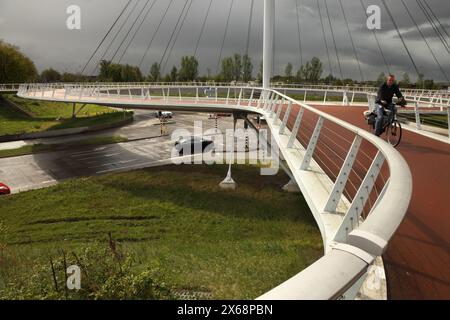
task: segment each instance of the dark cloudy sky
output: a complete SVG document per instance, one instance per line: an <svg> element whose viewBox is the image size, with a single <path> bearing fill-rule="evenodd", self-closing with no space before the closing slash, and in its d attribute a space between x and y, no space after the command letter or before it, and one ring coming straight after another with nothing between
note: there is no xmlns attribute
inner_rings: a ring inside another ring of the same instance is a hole
<svg viewBox="0 0 450 320"><path fill-rule="evenodd" d="M0 39L17 45L34 60L39 70L50 67L63 71L79 72L128 0L0 0ZM348 18L351 31L366 80L376 78L385 68L373 35L366 27L366 16L359 0L342 0ZM295 0L276 0L276 26L275 73L282 74L287 63L291 61L296 71L300 61L295 4ZM409 17L400 0L386 0L395 18L408 47L420 71L428 77L437 80L445 79L424 41ZM201 67L201 73L206 73L207 68L215 72L231 0L212 0L213 2L197 54ZM316 56L323 61L325 75L330 72L316 0L297 0L300 7L300 25L304 61ZM382 29L376 31L389 63L397 75L407 71L414 80L416 72L380 0L363 0L365 5L379 5L382 9ZM194 0L167 64L166 72L179 61L182 55L193 55L203 20L210 0ZM360 78L355 57L338 0L327 0L339 56L341 60L344 77ZM222 56L245 52L250 6L250 0L235 0L231 15L230 24ZM168 4L169 0L150 0L148 8L152 2L156 2L124 57L122 62L138 65ZM153 42L142 69L146 74L151 63L160 61L186 0L174 0ZM446 74L450 78L450 56L414 0L404 0L425 36ZM253 60L255 73L262 58L262 20L263 0L256 0L251 32L249 53ZM135 2L139 2L129 20L105 57L111 58L138 14L145 11L144 6L147 0L133 0L132 4L117 25L87 70L92 71L94 63L98 61ZM449 0L427 0L428 4L438 17L446 32L450 34L450 9ZM66 10L69 5L80 5L82 12L82 30L68 30L66 26ZM327 41L334 75L339 76L336 56L323 0L319 0L324 20ZM127 44L128 38L117 55L116 60L120 57ZM129 34L133 35L141 20L139 20ZM450 40L441 30L449 44Z"/></svg>

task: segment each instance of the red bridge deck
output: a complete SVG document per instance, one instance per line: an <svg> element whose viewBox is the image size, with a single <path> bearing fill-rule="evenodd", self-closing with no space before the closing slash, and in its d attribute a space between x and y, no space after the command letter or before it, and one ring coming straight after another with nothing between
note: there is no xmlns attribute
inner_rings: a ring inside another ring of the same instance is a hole
<svg viewBox="0 0 450 320"><path fill-rule="evenodd" d="M409 164L413 177L413 195L406 217L390 244L384 258L387 279L389 299L450 299L450 145L404 130L404 134L398 149ZM341 107L322 106L317 108L330 114L364 129L369 129L362 116L363 109L358 107Z"/></svg>

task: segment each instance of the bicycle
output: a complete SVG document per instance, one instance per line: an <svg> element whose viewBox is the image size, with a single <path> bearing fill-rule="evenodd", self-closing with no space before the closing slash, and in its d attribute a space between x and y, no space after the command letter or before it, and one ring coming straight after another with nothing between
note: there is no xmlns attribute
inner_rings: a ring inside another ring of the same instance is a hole
<svg viewBox="0 0 450 320"><path fill-rule="evenodd" d="M400 144L402 136L402 128L400 123L397 118L396 108L393 108L394 111L388 110L384 110L382 133L385 133L387 142L395 148ZM367 122L372 128L374 131L377 116L375 112L367 111L364 114L366 118ZM403 103L398 102L393 105L404 107ZM391 115L392 111L395 114Z"/></svg>

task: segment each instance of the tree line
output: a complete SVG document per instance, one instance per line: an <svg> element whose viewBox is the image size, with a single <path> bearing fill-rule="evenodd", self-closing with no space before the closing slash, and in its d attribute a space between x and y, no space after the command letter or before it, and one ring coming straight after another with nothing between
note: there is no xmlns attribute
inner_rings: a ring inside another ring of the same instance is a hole
<svg viewBox="0 0 450 320"><path fill-rule="evenodd" d="M156 82L183 82L200 81L204 82L213 80L219 82L242 82L246 83L250 81L262 82L263 66L261 61L256 77L253 77L253 61L248 55L235 54L221 60L219 73L214 76L208 67L207 75L199 76L199 61L193 56L182 56L179 66L173 66L169 72L163 76L161 66L157 61L151 65L148 75L144 75L138 67L127 64L118 64L103 59L99 64L100 70L98 76L89 76L73 73L61 73L52 68L45 69L39 74L32 60L22 53L19 48L0 40L0 83L43 82L49 83L54 82L91 82L95 81L108 82L139 82L143 81ZM288 63L284 70L284 75L277 75L271 78L272 82L325 84L336 85L347 85L362 84L375 86L385 82L386 74L381 73L375 81L358 82L352 79L339 79L330 74L323 78L323 64L319 58L314 57L295 72L292 63ZM404 73L398 83L403 87L413 87L427 89L436 89L440 87L431 79L425 79L424 75L420 74L416 82L412 82L408 74Z"/></svg>

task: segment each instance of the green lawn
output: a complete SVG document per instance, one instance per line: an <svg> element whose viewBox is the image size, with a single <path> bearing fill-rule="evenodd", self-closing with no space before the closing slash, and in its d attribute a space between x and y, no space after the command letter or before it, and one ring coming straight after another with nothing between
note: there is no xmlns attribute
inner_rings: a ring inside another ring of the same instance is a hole
<svg viewBox="0 0 450 320"><path fill-rule="evenodd" d="M239 183L236 191L222 191L217 184L226 176L227 166L168 166L67 181L53 187L0 198L0 298L65 298L53 284L50 257L55 261L55 269L60 270L62 258L67 253L67 263L77 263L86 266L85 280L90 284L76 295L70 291L67 298L137 298L160 297L155 288L167 288L172 293L161 297L178 297L179 292L202 298L237 299L253 299L297 273L323 255L322 238L302 195L282 192L280 187L290 179L283 173L273 176L260 176L259 168L246 166L233 166L233 178ZM57 273L57 282L64 278L62 273ZM108 244L108 233L112 234L113 241ZM128 258L120 260L118 256Z"/></svg>
<svg viewBox="0 0 450 320"><path fill-rule="evenodd" d="M448 127L448 117L449 116L445 115L422 114L420 117L421 121L422 124L429 125L433 126L447 129ZM401 118L404 118L408 120L408 121L415 122L415 115L413 114L401 114L397 115Z"/></svg>
<svg viewBox="0 0 450 320"><path fill-rule="evenodd" d="M119 136L112 136L110 137L97 137L61 144L38 144L28 145L15 149L0 150L0 158L13 157L25 155L29 154L33 154L45 152L66 150L84 146L102 145L125 142L129 139Z"/></svg>
<svg viewBox="0 0 450 320"><path fill-rule="evenodd" d="M32 114L33 118L21 113L14 108L7 105L0 100L0 135L9 135L44 131L87 126L99 124L103 124L114 123L132 115L132 113L117 112L113 109L105 107L93 105L89 105L85 106L75 119L71 119L72 111L72 105L61 103L28 100L19 98L13 95L4 95L5 98L19 105L25 110ZM76 108L77 110L82 106L77 104Z"/></svg>

